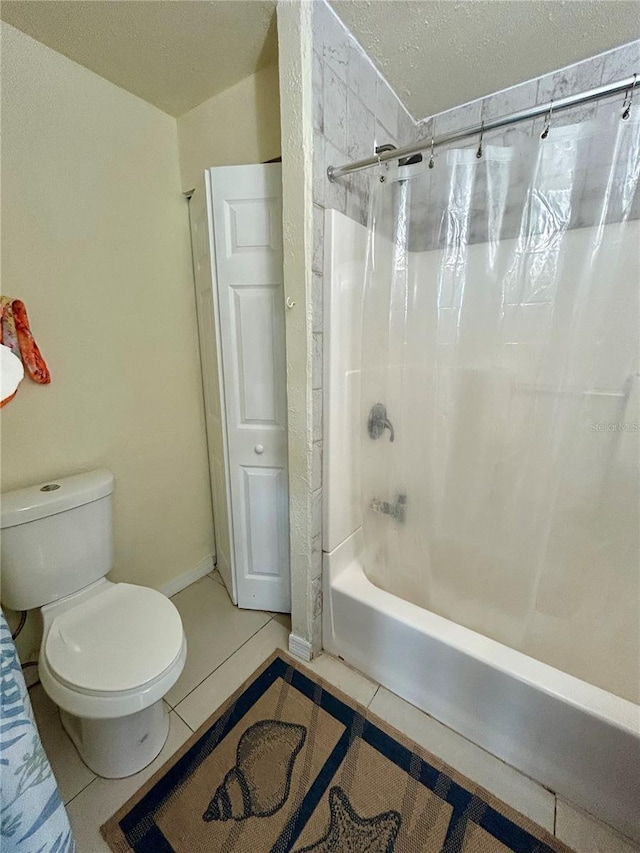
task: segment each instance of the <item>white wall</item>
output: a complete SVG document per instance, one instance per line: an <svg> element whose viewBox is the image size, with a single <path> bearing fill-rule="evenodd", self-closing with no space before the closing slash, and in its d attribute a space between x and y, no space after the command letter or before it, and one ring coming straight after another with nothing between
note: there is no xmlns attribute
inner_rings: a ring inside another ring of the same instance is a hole
<svg viewBox="0 0 640 853"><path fill-rule="evenodd" d="M314 612L321 612L319 587L313 583L313 559L315 551L311 532L320 524L321 506L312 493L312 410L311 263L313 239L312 230L312 106L311 102L312 70L311 4L300 0L278 4L278 28L283 139L282 165L283 183L283 235L285 295L296 305L286 312L286 345L290 524L290 558L292 597L292 635L289 649L307 659L321 648L319 632L314 633Z"/></svg>
<svg viewBox="0 0 640 853"><path fill-rule="evenodd" d="M189 240L187 204L180 192L176 120L7 25L2 25L2 292L25 300L36 338L53 376L49 387L24 381L15 400L2 409L2 489L7 490L104 465L115 474L116 563L112 578L159 587L195 567L213 553L213 534Z"/></svg>
<svg viewBox="0 0 640 853"><path fill-rule="evenodd" d="M192 190L199 184L204 169L213 166L261 163L280 156L280 114L278 65L271 65L260 70L181 116L177 119L182 185L184 191Z"/></svg>

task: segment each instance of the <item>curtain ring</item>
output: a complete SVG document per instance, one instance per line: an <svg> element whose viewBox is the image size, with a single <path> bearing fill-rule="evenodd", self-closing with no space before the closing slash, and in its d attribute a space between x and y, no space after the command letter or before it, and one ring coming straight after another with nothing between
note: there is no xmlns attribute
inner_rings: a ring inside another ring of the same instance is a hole
<svg viewBox="0 0 640 853"><path fill-rule="evenodd" d="M540 138L544 140L548 138L552 116L553 108L553 98L550 102L549 110L546 119L546 123Z"/></svg>
<svg viewBox="0 0 640 853"><path fill-rule="evenodd" d="M431 141L431 148L430 157L429 161L428 166L429 169L433 169L435 164L434 161L434 137L432 134Z"/></svg>
<svg viewBox="0 0 640 853"><path fill-rule="evenodd" d="M622 119L627 120L630 116L630 109L631 111L633 93L636 83L637 78L637 74L633 74L633 83L631 87L627 90L623 104L623 108Z"/></svg>
<svg viewBox="0 0 640 853"><path fill-rule="evenodd" d="M479 142L478 148L476 154L476 158L481 159L483 155L483 144L484 124L484 120L482 120L481 125L480 137Z"/></svg>
<svg viewBox="0 0 640 853"><path fill-rule="evenodd" d="M380 153L378 153L377 160L378 160L379 174L379 179L382 184L385 180L385 176L382 173L382 165L380 157Z"/></svg>

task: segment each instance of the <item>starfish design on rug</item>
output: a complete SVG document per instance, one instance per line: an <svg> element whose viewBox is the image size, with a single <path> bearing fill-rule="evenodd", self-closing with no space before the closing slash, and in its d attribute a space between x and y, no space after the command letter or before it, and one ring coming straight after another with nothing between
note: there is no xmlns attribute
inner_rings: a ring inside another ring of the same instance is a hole
<svg viewBox="0 0 640 853"><path fill-rule="evenodd" d="M344 791L339 786L334 786L329 791L330 823L326 835L314 844L301 849L296 853L393 853L397 836L401 825L401 815L395 811L388 811L370 818L360 817L354 810Z"/></svg>

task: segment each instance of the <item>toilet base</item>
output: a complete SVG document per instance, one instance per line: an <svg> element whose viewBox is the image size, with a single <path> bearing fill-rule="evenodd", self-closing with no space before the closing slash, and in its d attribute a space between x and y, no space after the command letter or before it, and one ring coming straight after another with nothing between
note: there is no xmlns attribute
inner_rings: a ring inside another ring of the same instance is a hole
<svg viewBox="0 0 640 853"><path fill-rule="evenodd" d="M166 741L169 729L169 718L165 702L159 700L146 709L124 717L105 719L80 718L60 709L61 722L85 764L99 776L107 778L122 778L139 772L156 758Z"/></svg>

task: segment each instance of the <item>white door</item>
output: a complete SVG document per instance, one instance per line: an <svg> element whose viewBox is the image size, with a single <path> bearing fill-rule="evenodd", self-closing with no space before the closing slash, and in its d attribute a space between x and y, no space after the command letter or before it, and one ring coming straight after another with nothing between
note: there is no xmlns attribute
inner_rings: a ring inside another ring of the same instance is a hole
<svg viewBox="0 0 640 853"><path fill-rule="evenodd" d="M284 612L290 611L289 541L285 357L280 164L212 168L207 172L210 220L213 224L214 262L211 267L214 316L221 367L218 371L222 402L223 443L226 447L226 476L230 513L229 536L232 566L238 606ZM214 470L213 478L219 480L221 475Z"/></svg>
<svg viewBox="0 0 640 853"><path fill-rule="evenodd" d="M224 410L224 390L220 368L220 336L216 330L219 326L217 315L217 299L214 299L215 270L212 252L213 242L213 229L210 215L209 182L203 177L201 184L191 198L189 206L199 339L200 348L211 489L213 509L217 567L233 602L237 604L233 549L233 539L231 529L230 489L228 479L226 428L222 414Z"/></svg>

